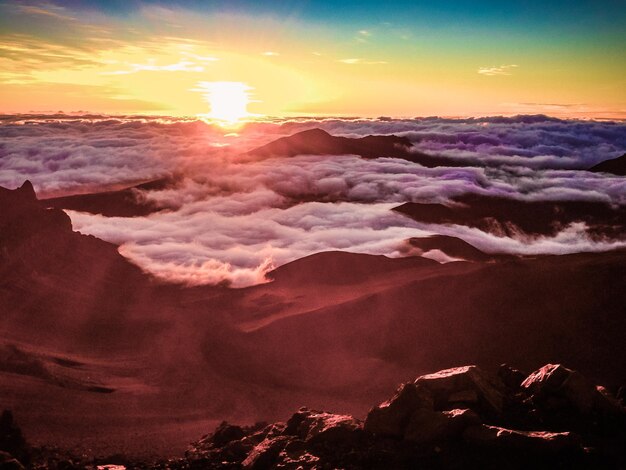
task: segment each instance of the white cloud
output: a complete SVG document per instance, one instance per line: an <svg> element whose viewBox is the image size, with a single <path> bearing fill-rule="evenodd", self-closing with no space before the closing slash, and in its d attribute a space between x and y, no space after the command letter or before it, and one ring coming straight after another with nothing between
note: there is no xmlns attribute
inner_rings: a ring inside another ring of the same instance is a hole
<svg viewBox="0 0 626 470"><path fill-rule="evenodd" d="M205 70L204 66L197 65L193 62L186 60L182 60L177 63L164 65L157 65L155 61L151 60L146 64L130 64L130 70L122 70L106 72L102 72L103 75L122 75L131 74L143 71L156 71L179 72L202 72ZM218 59L204 57L206 58L202 58L203 61L214 60Z"/></svg>
<svg viewBox="0 0 626 470"><path fill-rule="evenodd" d="M350 65L351 65L361 64L366 65L387 64L389 62L383 61L373 61L367 60L360 58L349 58L345 59L341 59L337 61L339 62Z"/></svg>
<svg viewBox="0 0 626 470"><path fill-rule="evenodd" d="M478 73L487 76L507 75L511 75L513 69L519 67L515 63L510 65L506 65L486 67L481 67L478 69Z"/></svg>
<svg viewBox="0 0 626 470"><path fill-rule="evenodd" d="M333 249L400 256L403 239L433 232L457 236L485 250L518 253L559 253L607 249L616 245L613 240L595 241L589 238L583 225L574 225L553 237L521 238L498 237L468 227L421 225L389 209L404 202L442 203L467 192L529 200L580 199L626 205L626 179L570 169L590 166L601 160L621 155L626 147L626 126L620 123L559 120L534 116L519 116L514 118L381 120L366 119L280 120L253 123L232 135L199 121L174 119L87 117L53 118L41 116L4 117L0 129L0 186L16 187L29 178L41 195L96 191L170 174L184 175L174 188L146 193L145 197L170 210L144 217L130 219L71 213L74 228L122 245L120 251L144 269L166 279L195 284L229 281L238 286L261 282L267 269L315 252ZM385 158L367 160L352 156L302 156L261 160L241 159L241 153L279 137L317 126L337 135L400 134L410 138L418 150L468 162L466 167L425 168L404 160Z"/></svg>

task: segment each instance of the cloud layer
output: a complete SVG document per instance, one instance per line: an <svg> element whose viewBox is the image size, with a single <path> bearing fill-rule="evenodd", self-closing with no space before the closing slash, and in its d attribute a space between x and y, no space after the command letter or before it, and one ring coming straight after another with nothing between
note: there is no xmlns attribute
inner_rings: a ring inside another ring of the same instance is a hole
<svg viewBox="0 0 626 470"><path fill-rule="evenodd" d="M4 116L0 128L0 186L16 187L29 178L40 194L49 196L109 189L166 175L181 175L175 187L143 194L168 210L145 217L126 219L70 212L75 229L120 244L120 252L149 272L168 280L193 284L228 282L237 287L262 282L268 269L316 252L334 250L401 256L405 239L436 232L457 236L486 251L530 254L604 250L622 243L614 240L593 241L588 237L584 225L574 224L553 238L498 237L465 227L421 225L389 209L404 202L446 203L451 198L469 192L530 200L591 200L626 205L626 182L621 178L575 170L623 154L626 148L626 127L623 123L557 120L540 116L521 116L513 118L380 120L301 120L255 122L233 134L200 121L147 118L70 117ZM317 126L337 135L356 136L393 133L409 137L418 151L442 155L465 162L467 166L428 168L402 160L387 158L366 160L353 156L303 156L252 161L240 158L242 152L280 137Z"/></svg>

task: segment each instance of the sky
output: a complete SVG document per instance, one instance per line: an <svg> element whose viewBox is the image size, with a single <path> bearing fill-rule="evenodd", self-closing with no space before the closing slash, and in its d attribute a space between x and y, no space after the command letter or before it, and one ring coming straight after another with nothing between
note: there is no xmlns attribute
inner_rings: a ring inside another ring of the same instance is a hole
<svg viewBox="0 0 626 470"><path fill-rule="evenodd" d="M541 113L560 117L626 119L626 1L431 1L167 1L0 1L0 113L78 112L186 116L204 115L227 120L268 116L471 116L529 114Z"/></svg>

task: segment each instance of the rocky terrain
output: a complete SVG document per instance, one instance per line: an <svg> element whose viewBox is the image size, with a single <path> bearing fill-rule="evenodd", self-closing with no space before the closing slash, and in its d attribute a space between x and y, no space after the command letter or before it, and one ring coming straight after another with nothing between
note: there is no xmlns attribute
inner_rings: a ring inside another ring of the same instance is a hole
<svg viewBox="0 0 626 470"><path fill-rule="evenodd" d="M391 469L431 468L436 469L490 468L496 469L540 468L623 468L626 463L626 412L623 387L614 395L604 387L595 385L580 373L558 364L548 364L528 375L506 365L501 366L496 374L491 374L474 365L452 368L421 376L400 386L393 397L371 409L364 422L351 416L301 408L285 422L239 426L223 422L211 433L191 444L184 456L156 461L139 461L119 455L98 459L90 459L57 450L28 447L10 412L5 411L0 421L0 468L18 470L25 465L33 468L70 469L168 468L175 469Z"/></svg>

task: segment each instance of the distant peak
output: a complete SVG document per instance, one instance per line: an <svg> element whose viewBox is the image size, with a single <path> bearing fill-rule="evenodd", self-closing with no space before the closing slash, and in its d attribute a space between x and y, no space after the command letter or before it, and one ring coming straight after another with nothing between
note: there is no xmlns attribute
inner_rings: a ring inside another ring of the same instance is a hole
<svg viewBox="0 0 626 470"><path fill-rule="evenodd" d="M326 131L320 128L312 128L314 129L310 129L299 132L292 135L298 135L317 136L330 136L330 134Z"/></svg>
<svg viewBox="0 0 626 470"><path fill-rule="evenodd" d="M25 180L23 184L17 189L20 193L20 194L27 195L31 198L33 199L37 199L36 194L34 188L32 184L29 180Z"/></svg>

